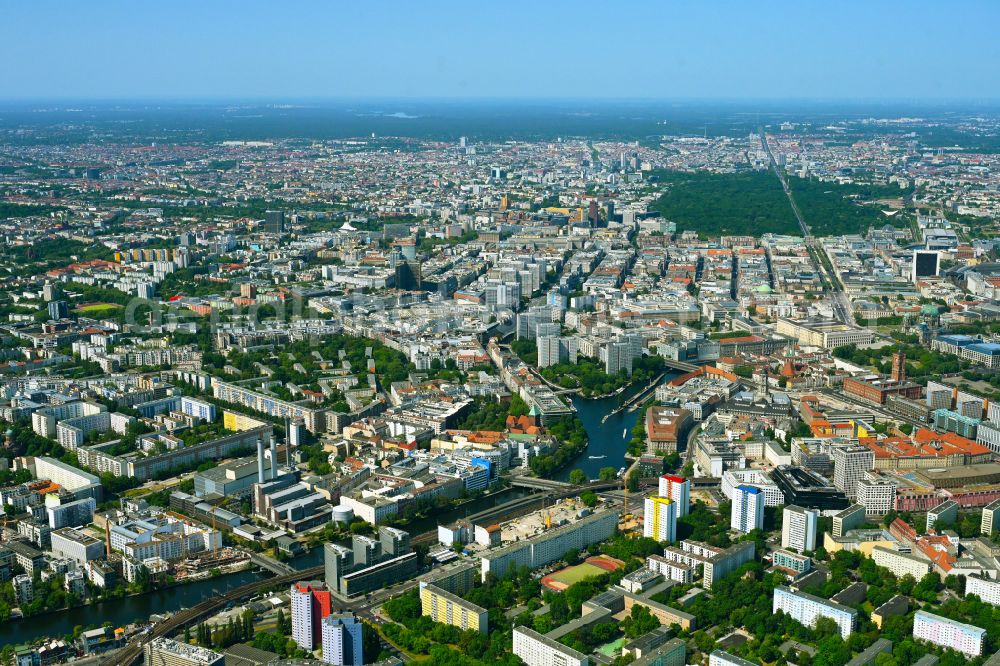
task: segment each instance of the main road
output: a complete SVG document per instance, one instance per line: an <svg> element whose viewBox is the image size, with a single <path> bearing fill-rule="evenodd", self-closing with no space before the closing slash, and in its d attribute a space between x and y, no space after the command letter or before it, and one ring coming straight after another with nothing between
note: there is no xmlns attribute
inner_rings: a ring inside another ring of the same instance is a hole
<svg viewBox="0 0 1000 666"><path fill-rule="evenodd" d="M826 269L822 261L817 260L817 255L821 253L825 254L825 250L812 234L795 200L783 170L779 167L771 151L765 129L761 126L759 130L762 149L767 153L771 167L778 178L798 223L805 242L810 253L810 257L818 274L826 276L828 287L824 289L826 294L830 299L829 303L837 319L848 325L855 325L850 300L844 291L839 277Z"/></svg>

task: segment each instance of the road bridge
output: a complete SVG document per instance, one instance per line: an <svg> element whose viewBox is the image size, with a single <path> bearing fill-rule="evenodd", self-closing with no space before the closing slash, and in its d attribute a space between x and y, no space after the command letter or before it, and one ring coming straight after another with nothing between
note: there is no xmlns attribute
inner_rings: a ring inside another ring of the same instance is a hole
<svg viewBox="0 0 1000 666"><path fill-rule="evenodd" d="M523 476L513 478L511 482L511 487L516 487L541 490L563 490L573 485L565 482L549 479Z"/></svg>
<svg viewBox="0 0 1000 666"><path fill-rule="evenodd" d="M259 566L277 575L289 575L297 570L288 564L277 560L261 553L251 553L251 561L254 565Z"/></svg>
<svg viewBox="0 0 1000 666"><path fill-rule="evenodd" d="M699 369L699 366L694 364L682 361L669 359L664 359L664 364L666 367L682 371L686 373L689 372L693 372Z"/></svg>

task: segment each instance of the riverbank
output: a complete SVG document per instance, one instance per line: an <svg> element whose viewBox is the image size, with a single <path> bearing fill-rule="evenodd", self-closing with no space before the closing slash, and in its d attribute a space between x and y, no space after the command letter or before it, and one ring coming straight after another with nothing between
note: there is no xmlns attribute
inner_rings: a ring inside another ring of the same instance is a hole
<svg viewBox="0 0 1000 666"><path fill-rule="evenodd" d="M599 478L601 467L612 467L617 470L628 465L625 456L632 431L639 418L640 410L618 410L620 395L596 399L585 398L579 395L572 395L571 400L587 434L588 446L571 462L553 476L557 480L567 481L572 469L580 469L591 479ZM649 390L649 384L633 384L624 390L626 402L639 394ZM681 374L673 371L664 371L657 381L656 385Z"/></svg>
<svg viewBox="0 0 1000 666"><path fill-rule="evenodd" d="M72 633L76 626L86 627L94 625L96 620L100 620L99 625L107 621L117 628L135 622L146 622L150 615L175 611L196 605L206 598L267 577L269 573L256 573L250 566L240 571L164 585L148 591L122 595L68 608L46 611L26 618L0 623L0 645L25 643L46 637L61 637Z"/></svg>

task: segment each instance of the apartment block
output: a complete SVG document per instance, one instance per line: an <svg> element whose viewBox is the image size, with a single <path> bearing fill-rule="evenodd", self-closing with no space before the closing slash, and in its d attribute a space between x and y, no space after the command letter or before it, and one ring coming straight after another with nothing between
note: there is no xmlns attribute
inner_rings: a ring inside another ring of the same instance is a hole
<svg viewBox="0 0 1000 666"><path fill-rule="evenodd" d="M643 520L643 536L653 538L661 542L672 542L676 540L677 504L669 498L663 497L645 498Z"/></svg>
<svg viewBox="0 0 1000 666"><path fill-rule="evenodd" d="M972 625L962 623L920 610L915 613L913 627L913 637L955 650L972 657L978 656L982 654L986 634L986 630Z"/></svg>
<svg viewBox="0 0 1000 666"><path fill-rule="evenodd" d="M871 550L871 557L876 564L889 570L898 577L909 575L918 581L931 570L931 564L928 559L914 555L900 552L884 546L874 546Z"/></svg>
<svg viewBox="0 0 1000 666"><path fill-rule="evenodd" d="M590 661L588 657L574 649L568 647L529 628L521 626L514 629L513 634L513 652L518 657L528 666L590 666Z"/></svg>
<svg viewBox="0 0 1000 666"><path fill-rule="evenodd" d="M422 615L430 617L433 621L455 626L463 630L474 630L484 634L488 632L488 614L487 610L435 585L421 582L420 587L420 594Z"/></svg>
<svg viewBox="0 0 1000 666"><path fill-rule="evenodd" d="M801 553L816 550L816 533L819 511L812 509L808 509L794 505L790 505L783 508L781 548L792 548Z"/></svg>
<svg viewBox="0 0 1000 666"><path fill-rule="evenodd" d="M787 587L781 586L774 589L772 612L782 611L805 626L815 627L817 620L822 617L831 619L838 625L842 638L847 639L853 631L857 623L857 611L852 608L806 593L793 590Z"/></svg>

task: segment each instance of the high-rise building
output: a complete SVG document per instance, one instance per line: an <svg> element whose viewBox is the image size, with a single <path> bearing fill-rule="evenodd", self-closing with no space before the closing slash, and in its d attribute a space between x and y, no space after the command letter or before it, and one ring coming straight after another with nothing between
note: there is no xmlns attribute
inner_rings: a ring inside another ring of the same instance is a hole
<svg viewBox="0 0 1000 666"><path fill-rule="evenodd" d="M865 506L858 504L854 504L834 515L832 519L832 535L835 537L843 537L847 532L864 523L865 517Z"/></svg>
<svg viewBox="0 0 1000 666"><path fill-rule="evenodd" d="M896 482L890 478L884 477L876 471L865 472L865 477L857 482L857 502L864 507L867 515L885 515L894 508L897 488Z"/></svg>
<svg viewBox="0 0 1000 666"><path fill-rule="evenodd" d="M915 613L913 623L913 637L919 639L928 641L935 645L946 647L974 657L982 654L986 630L920 610Z"/></svg>
<svg viewBox="0 0 1000 666"><path fill-rule="evenodd" d="M351 613L335 613L322 618L321 629L322 661L335 666L360 666L364 665L362 623Z"/></svg>
<svg viewBox="0 0 1000 666"><path fill-rule="evenodd" d="M331 593L324 583L316 581L295 583L290 589L291 605L292 638L303 649L311 651L321 642L321 620L331 614Z"/></svg>
<svg viewBox="0 0 1000 666"><path fill-rule="evenodd" d="M939 523L951 525L957 521L959 504L953 500L948 500L929 510L926 517L926 531L934 530Z"/></svg>
<svg viewBox="0 0 1000 666"><path fill-rule="evenodd" d="M559 337L549 335L541 336L536 337L537 365L540 369L556 365L560 362L560 352L561 346Z"/></svg>
<svg viewBox="0 0 1000 666"><path fill-rule="evenodd" d="M385 526L380 526L378 532L379 541L382 557L389 558L397 557L410 552L411 546L410 534L406 531L391 527Z"/></svg>
<svg viewBox="0 0 1000 666"><path fill-rule="evenodd" d="M144 645L144 666L222 666L224 659L223 655L202 647L196 646L162 637L158 637Z"/></svg>
<svg viewBox="0 0 1000 666"><path fill-rule="evenodd" d="M353 554L352 550L344 546L333 543L327 543L323 545L324 552L325 582L328 590L339 590L341 578L347 573L353 563Z"/></svg>
<svg viewBox="0 0 1000 666"><path fill-rule="evenodd" d="M792 590L784 586L780 586L774 589L773 597L772 612L782 611L802 624L811 628L815 627L817 620L821 617L829 618L837 624L840 630L841 637L846 640L854 629L857 622L857 611L850 607L802 592Z"/></svg>
<svg viewBox="0 0 1000 666"><path fill-rule="evenodd" d="M57 283L47 282L43 285L43 299L47 302L53 301L59 299L61 296L61 288Z"/></svg>
<svg viewBox="0 0 1000 666"><path fill-rule="evenodd" d="M352 537L353 559L355 565L359 567L367 567L372 565L379 561L382 555L381 548L381 541L365 535L358 534Z"/></svg>
<svg viewBox="0 0 1000 666"><path fill-rule="evenodd" d="M669 498L675 502L677 506L677 517L679 518L687 515L690 510L690 492L691 480L680 476L670 475L662 475L659 479L659 496Z"/></svg>
<svg viewBox="0 0 1000 666"><path fill-rule="evenodd" d="M646 498L644 504L643 529L643 536L653 538L658 541L674 542L676 537L677 504L670 499L663 497Z"/></svg>
<svg viewBox="0 0 1000 666"><path fill-rule="evenodd" d="M262 230L265 233L280 234L285 230L285 215L283 211L278 211L270 210L265 212L265 218Z"/></svg>
<svg viewBox="0 0 1000 666"><path fill-rule="evenodd" d="M1000 530L1000 498L984 507L981 522L981 533L986 536L990 535L995 531Z"/></svg>
<svg viewBox="0 0 1000 666"><path fill-rule="evenodd" d="M49 319L54 320L64 319L68 317L68 307L65 301L59 300L55 300L48 303L47 307Z"/></svg>
<svg viewBox="0 0 1000 666"><path fill-rule="evenodd" d="M792 548L801 553L816 550L816 532L819 515L819 511L790 504L783 509L782 536L782 548Z"/></svg>
<svg viewBox="0 0 1000 666"><path fill-rule="evenodd" d="M834 471L834 485L846 494L850 500L854 501L857 497L857 483L864 477L865 473L874 468L874 452L866 446L843 446L833 449Z"/></svg>
<svg viewBox="0 0 1000 666"><path fill-rule="evenodd" d="M764 507L764 493L758 488L746 485L740 485L735 489L732 501L731 522L731 528L743 533L748 533L756 529L763 529Z"/></svg>

